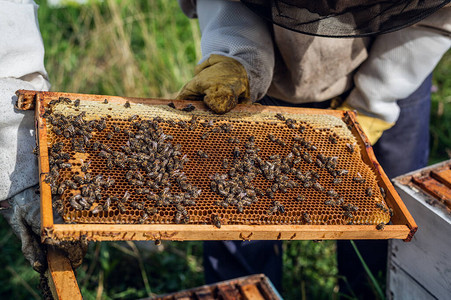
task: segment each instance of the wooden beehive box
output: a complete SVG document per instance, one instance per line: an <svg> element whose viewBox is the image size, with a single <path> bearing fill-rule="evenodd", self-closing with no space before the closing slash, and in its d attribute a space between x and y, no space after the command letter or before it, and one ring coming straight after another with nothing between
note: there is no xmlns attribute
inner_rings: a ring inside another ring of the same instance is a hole
<svg viewBox="0 0 451 300"><path fill-rule="evenodd" d="M388 293L389 299L449 299L451 294L451 262L450 258L451 240L451 159L444 162L395 178L394 183L395 187L418 224L420 228L408 245L395 240L389 242Z"/></svg>
<svg viewBox="0 0 451 300"><path fill-rule="evenodd" d="M40 173L42 215L42 237L44 241L86 238L93 241L112 240L290 240L297 239L410 239L418 228L375 158L371 147L352 112L250 105L239 105L228 114L220 116L210 113L202 102L194 102L49 92L17 91L19 109L35 109ZM52 205L59 209L65 222L56 224L53 219ZM94 184L96 193L91 196L84 195L83 187ZM161 173L162 163L166 171Z"/></svg>
<svg viewBox="0 0 451 300"><path fill-rule="evenodd" d="M203 286L191 289L154 297L150 299L157 300L199 300L211 300L215 299L230 300L242 299L263 300L277 300L282 299L278 292L268 278L262 274L257 274L255 275L247 276Z"/></svg>

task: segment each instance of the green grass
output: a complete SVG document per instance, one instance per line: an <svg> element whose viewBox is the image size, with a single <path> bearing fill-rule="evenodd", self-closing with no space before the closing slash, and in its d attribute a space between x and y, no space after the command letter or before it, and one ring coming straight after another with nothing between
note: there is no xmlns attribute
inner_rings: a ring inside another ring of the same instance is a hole
<svg viewBox="0 0 451 300"><path fill-rule="evenodd" d="M145 1L118 1L106 0L100 4L94 2L85 6L72 5L62 8L48 7L45 1L40 1L39 17L41 30L46 50L46 66L54 91L149 97L173 98L181 87L191 78L195 64L200 58L200 35L196 21L187 19L181 12L176 1L155 0ZM77 278L85 299L132 299L194 287L203 284L202 255L202 246L200 242L168 242L148 250L137 247L135 243L104 243L91 244L83 265L77 270ZM282 295L287 299L338 299L338 275L334 242L291 241L284 243L284 271ZM4 220L0 218L0 264L4 267L0 275L0 299L39 299L39 275L33 271L20 253L20 244ZM449 158L451 145L451 53L447 53L434 73L434 83L438 90L432 96L431 131L431 163Z"/></svg>

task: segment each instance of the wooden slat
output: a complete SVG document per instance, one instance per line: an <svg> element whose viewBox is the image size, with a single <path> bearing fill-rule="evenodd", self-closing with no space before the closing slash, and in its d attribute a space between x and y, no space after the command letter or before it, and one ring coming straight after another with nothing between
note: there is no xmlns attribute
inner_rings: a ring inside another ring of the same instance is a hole
<svg viewBox="0 0 451 300"><path fill-rule="evenodd" d="M219 299L228 300L235 300L239 299L239 292L234 286L230 285L222 285L218 286L218 293Z"/></svg>
<svg viewBox="0 0 451 300"><path fill-rule="evenodd" d="M240 287L241 293L242 293L245 300L265 300L265 298L264 298L255 284L249 284L245 285L241 285Z"/></svg>
<svg viewBox="0 0 451 300"><path fill-rule="evenodd" d="M196 299L201 300L213 300L215 299L212 289L208 287L204 287L197 290L193 293L196 295Z"/></svg>
<svg viewBox="0 0 451 300"><path fill-rule="evenodd" d="M49 165L47 143L47 133L45 125L45 119L40 117L44 112L44 108L42 102L41 95L37 93L36 100L36 106L35 113L37 122L35 127L37 128L36 132L37 145L39 145L39 161L40 179L39 181L40 185L40 193L41 205L40 209L41 215L41 232L43 232L43 236L47 235L46 232L51 231L53 226L53 211L51 197L51 190L50 185L44 182L46 176L49 172Z"/></svg>
<svg viewBox="0 0 451 300"><path fill-rule="evenodd" d="M449 207L451 207L451 189L450 189L445 185L438 181L428 175L427 176L417 177L413 177L413 182L418 185L425 191L431 194L438 199L442 201Z"/></svg>
<svg viewBox="0 0 451 300"><path fill-rule="evenodd" d="M439 181L450 189L451 189L451 169L446 169L444 170L436 171L432 171L431 174L432 177Z"/></svg>
<svg viewBox="0 0 451 300"><path fill-rule="evenodd" d="M49 284L55 299L66 300L77 300L82 298L73 270L69 261L62 253L52 247L48 247L47 259L48 263L49 277Z"/></svg>
<svg viewBox="0 0 451 300"><path fill-rule="evenodd" d="M375 225L224 225L220 228L210 225L162 224L141 224L137 225L131 224L55 224L49 238L60 240L77 240L84 234L88 241L142 240L173 240L178 241L201 240L316 240L357 239L406 239L410 233L410 229L405 225L388 225L382 230L377 230Z"/></svg>

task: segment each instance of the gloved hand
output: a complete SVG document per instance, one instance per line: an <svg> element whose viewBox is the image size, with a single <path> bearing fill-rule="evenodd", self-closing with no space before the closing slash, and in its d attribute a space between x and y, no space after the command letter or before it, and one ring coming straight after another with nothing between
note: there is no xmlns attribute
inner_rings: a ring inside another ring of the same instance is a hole
<svg viewBox="0 0 451 300"><path fill-rule="evenodd" d="M374 145L382 135L384 131L392 127L396 123L389 123L381 119L372 117L359 113L357 115L357 120L368 138L372 145ZM340 106L335 109L341 110L352 111L355 110L345 102Z"/></svg>
<svg viewBox="0 0 451 300"><path fill-rule="evenodd" d="M40 196L35 192L38 188L38 185L27 189L7 200L10 203L8 208L2 207L1 213L11 226L13 231L19 238L22 244L22 251L25 257L30 263L34 270L42 274L47 268L46 249L45 245L41 243L40 234L41 227L40 212ZM72 241L57 242L55 246L61 250L69 259L74 269L81 265L83 258L86 253L88 244L86 240ZM54 216L54 221L58 222L59 216Z"/></svg>
<svg viewBox="0 0 451 300"><path fill-rule="evenodd" d="M250 95L249 90L249 85L247 73L242 64L232 58L213 54L206 60L195 68L195 77L185 85L177 97L180 100L203 100L208 107L218 114L226 113L235 107L239 101L244 101L249 100Z"/></svg>

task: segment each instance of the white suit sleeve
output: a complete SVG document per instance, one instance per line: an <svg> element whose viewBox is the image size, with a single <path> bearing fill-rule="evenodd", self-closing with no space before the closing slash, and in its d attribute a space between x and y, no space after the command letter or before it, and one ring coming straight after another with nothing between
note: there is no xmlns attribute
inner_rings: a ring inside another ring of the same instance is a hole
<svg viewBox="0 0 451 300"><path fill-rule="evenodd" d="M364 114L382 119L387 122L392 123L398 119L400 110L396 101L407 97L415 91L433 70L441 58L451 45L451 38L446 33L447 24L443 24L445 29L441 31L419 26L412 26L395 32L382 35L376 38L371 48L368 59L363 63L354 77L355 87L348 98L346 103ZM451 19L450 10L437 12L448 15L448 23ZM433 14L430 18L435 18Z"/></svg>
<svg viewBox="0 0 451 300"><path fill-rule="evenodd" d="M266 22L251 11L241 3L237 2L222 0L197 0L197 13L202 34L201 44L202 54L202 62L212 54L217 54L233 58L240 62L245 68L249 79L251 100L255 101L263 97L268 89L272 79L274 64L274 52L270 28Z"/></svg>
<svg viewBox="0 0 451 300"><path fill-rule="evenodd" d="M31 0L0 1L0 141L0 201L11 197L38 182L37 161L31 150L35 146L34 127L34 111L19 111L14 108L15 100L14 92L18 89L48 90L50 86L44 66L44 48L37 20L37 5Z"/></svg>

